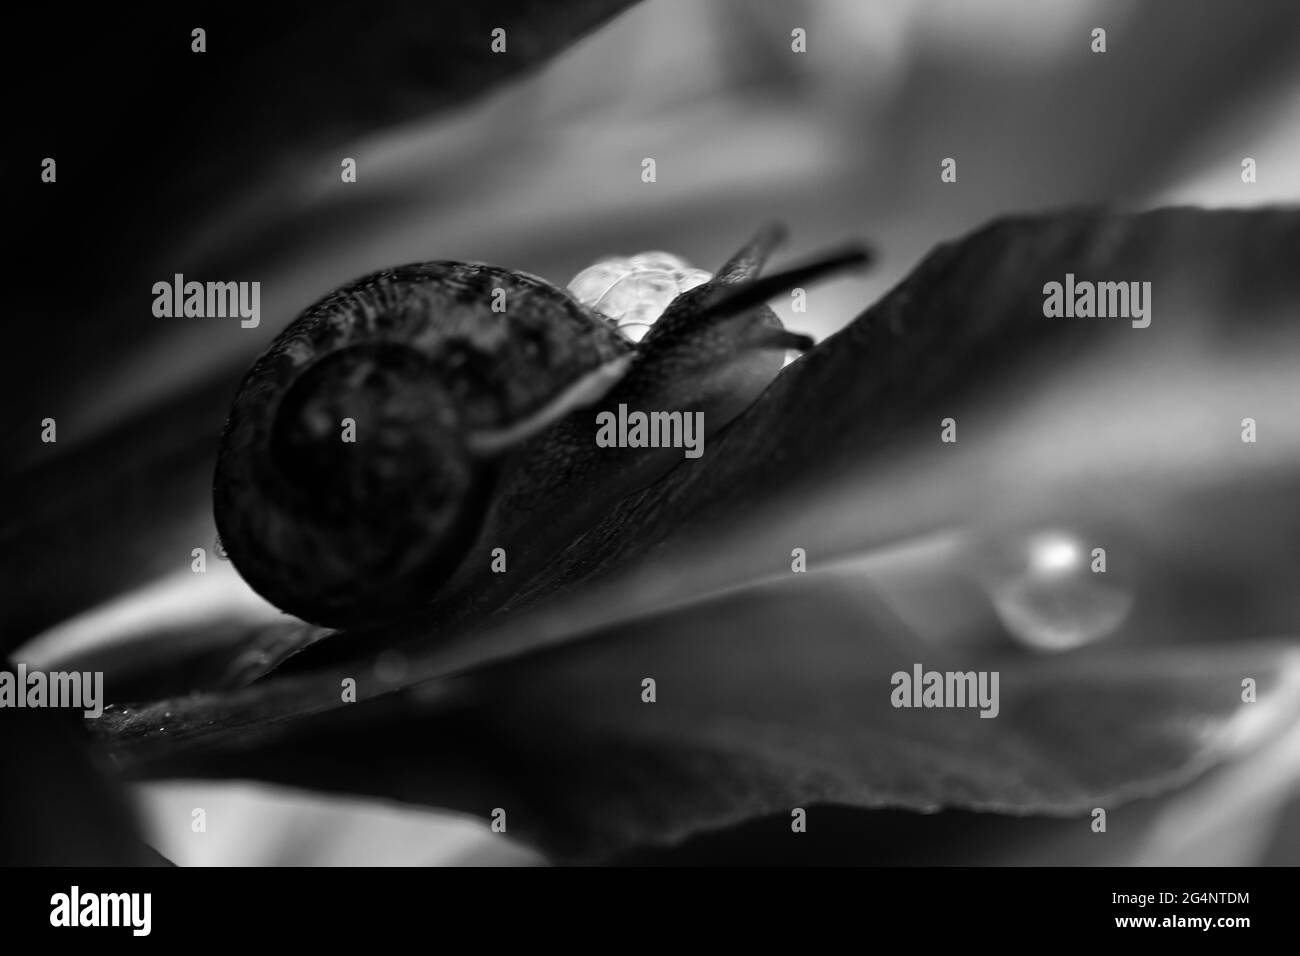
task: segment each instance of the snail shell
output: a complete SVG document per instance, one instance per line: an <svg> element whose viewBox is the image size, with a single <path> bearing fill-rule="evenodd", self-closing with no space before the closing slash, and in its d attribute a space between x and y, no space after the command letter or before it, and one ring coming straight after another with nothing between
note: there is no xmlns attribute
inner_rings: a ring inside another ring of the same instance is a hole
<svg viewBox="0 0 1300 956"><path fill-rule="evenodd" d="M455 566L475 534L496 479L496 459L471 452L470 446L550 414L546 410L574 398L575 386L611 373L632 346L612 325L590 314L562 291L529 274L482 265L440 261L383 270L338 289L311 307L279 335L242 382L223 434L213 483L216 526L232 562L252 587L279 608L316 623L340 626L377 619L428 600ZM355 421L355 441L344 442L344 418ZM491 309L497 290L504 290L504 312Z"/></svg>
<svg viewBox="0 0 1300 956"><path fill-rule="evenodd" d="M237 570L267 601L306 620L334 628L384 622L438 602L466 607L514 586L466 557L497 545L508 548L513 568L535 569L616 501L681 463L680 450L596 448L590 406L598 400L648 410L701 411L707 434L722 427L751 403L779 371L785 350L811 347L810 338L786 332L764 301L796 285L867 260L858 247L761 279L756 275L782 232L767 226L728 261L714 279L660 253L595 279L614 287L631 279L633 294L590 298L591 281L575 290L592 309L534 275L485 265L440 261L388 269L352 282L311 306L274 340L243 380L223 433L214 478L214 512L220 539ZM637 344L617 327L629 317L654 324ZM650 306L637 300L637 288L655 300Z"/></svg>

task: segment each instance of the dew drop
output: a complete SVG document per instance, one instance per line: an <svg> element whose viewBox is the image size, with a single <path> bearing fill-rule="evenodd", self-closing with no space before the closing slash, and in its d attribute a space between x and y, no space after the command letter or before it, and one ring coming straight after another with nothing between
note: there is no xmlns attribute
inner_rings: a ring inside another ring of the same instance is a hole
<svg viewBox="0 0 1300 956"><path fill-rule="evenodd" d="M651 325L658 320L676 296L709 280L712 274L692 267L680 258L664 252L647 252L628 257L612 257L599 261L581 272L568 284L568 290L579 302L610 320L635 342L644 334L642 327Z"/></svg>
<svg viewBox="0 0 1300 956"><path fill-rule="evenodd" d="M651 325L647 323L631 322L621 322L617 327L631 342L640 342L650 330Z"/></svg>
<svg viewBox="0 0 1300 956"><path fill-rule="evenodd" d="M712 276L709 272L699 269L689 268L673 273L680 293L697 287L710 280Z"/></svg>
<svg viewBox="0 0 1300 956"><path fill-rule="evenodd" d="M690 268L688 263L676 255L663 251L650 251L636 254L629 257L627 262L636 271L656 271L673 272Z"/></svg>
<svg viewBox="0 0 1300 956"><path fill-rule="evenodd" d="M983 543L977 547L982 559L978 574L1000 620L1013 637L1030 648L1043 651L1065 651L1098 641L1112 634L1125 620L1135 598L1130 580L1111 569L1101 574L1092 570L1091 545L1072 531L1046 530Z"/></svg>

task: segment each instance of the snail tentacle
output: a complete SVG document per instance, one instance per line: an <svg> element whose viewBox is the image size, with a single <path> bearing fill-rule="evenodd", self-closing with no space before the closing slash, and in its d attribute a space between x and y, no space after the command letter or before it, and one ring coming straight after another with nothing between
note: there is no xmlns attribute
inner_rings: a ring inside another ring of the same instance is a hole
<svg viewBox="0 0 1300 956"><path fill-rule="evenodd" d="M588 269L583 294L571 296L534 275L480 264L438 261L383 270L344 286L307 309L277 338L244 378L223 434L213 484L216 527L237 571L273 605L327 627L374 625L425 610L448 621L464 608L506 596L619 502L683 462L681 448L598 445L595 411L617 408L698 415L706 439L748 408L779 373L787 349L807 349L813 340L785 329L766 301L796 286L869 261L866 249L850 246L763 278L758 275L785 234L783 225L765 225L711 277L662 252ZM499 547L509 552L511 575L492 573L485 557ZM638 343L622 326L649 323ZM587 293L610 297L603 312L587 300ZM602 276L622 283L602 292Z"/></svg>
<svg viewBox="0 0 1300 956"><path fill-rule="evenodd" d="M466 436L466 445L469 450L479 455L496 455L524 442L546 430L577 409L591 406L598 402L624 377L632 363L632 355L624 355L602 365L581 377L532 414L503 428L473 432Z"/></svg>
<svg viewBox="0 0 1300 956"><path fill-rule="evenodd" d="M383 270L350 283L308 308L282 332L244 378L223 433L213 483L214 515L220 536L239 574L271 603L306 620L329 626L352 626L398 617L428 603L463 561L492 501L500 473L499 456L470 448L470 436L522 427L521 434L537 431L539 409L553 417L574 401L575 382L607 388L630 357L632 345L556 287L525 273L473 263L438 261Z"/></svg>
<svg viewBox="0 0 1300 956"><path fill-rule="evenodd" d="M761 226L751 238L734 254L728 259L714 277L714 281L721 283L732 284L756 277L777 247L784 243L788 235L788 231L784 224L776 221L769 221Z"/></svg>
<svg viewBox="0 0 1300 956"><path fill-rule="evenodd" d="M800 285L820 279L831 274L867 265L872 257L865 247L854 244L819 256L800 264L764 277L756 277L736 284L710 288L700 308L699 321L715 321L728 318L763 305L769 300Z"/></svg>

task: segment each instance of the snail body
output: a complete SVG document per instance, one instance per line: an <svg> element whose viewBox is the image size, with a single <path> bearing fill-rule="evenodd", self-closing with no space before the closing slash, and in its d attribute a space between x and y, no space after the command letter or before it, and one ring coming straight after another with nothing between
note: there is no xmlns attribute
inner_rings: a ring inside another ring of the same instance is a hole
<svg viewBox="0 0 1300 956"><path fill-rule="evenodd" d="M534 275L480 264L437 261L383 270L341 287L306 310L279 335L244 377L223 433L214 478L214 515L222 543L240 575L269 602L306 620L335 628L382 622L417 611L451 593L464 593L487 564L470 560L477 542L509 550L513 569L547 556L618 499L650 482L682 459L661 449L599 449L593 439L591 406L624 402L637 408L702 410L710 432L736 416L779 371L786 348L807 348L811 340L786 332L763 301L804 278L861 260L861 253L845 254L781 276L752 280L780 233L762 232L713 279L680 292L637 344L604 315Z"/></svg>

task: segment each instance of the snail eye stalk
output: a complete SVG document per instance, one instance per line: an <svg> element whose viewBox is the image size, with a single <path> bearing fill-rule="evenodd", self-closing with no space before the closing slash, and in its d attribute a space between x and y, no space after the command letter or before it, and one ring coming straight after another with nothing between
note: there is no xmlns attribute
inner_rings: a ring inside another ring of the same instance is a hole
<svg viewBox="0 0 1300 956"><path fill-rule="evenodd" d="M706 322L724 319L759 306L776 296L804 284L822 279L833 274L867 266L872 258L870 251L864 246L853 244L813 258L805 262L765 277L743 280L735 284L721 284L699 307L699 320Z"/></svg>
<svg viewBox="0 0 1300 956"><path fill-rule="evenodd" d="M760 272L773 252L787 239L788 231L783 223L771 221L762 225L751 239L734 254L722 267L718 272L716 278L718 282L732 284L755 278Z"/></svg>

